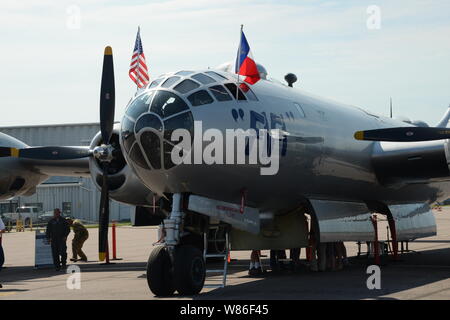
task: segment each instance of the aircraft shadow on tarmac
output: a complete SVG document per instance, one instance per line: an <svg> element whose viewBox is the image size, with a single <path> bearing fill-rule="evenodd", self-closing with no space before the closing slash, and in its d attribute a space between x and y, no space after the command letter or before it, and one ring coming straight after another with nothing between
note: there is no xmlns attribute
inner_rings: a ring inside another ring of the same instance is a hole
<svg viewBox="0 0 450 320"><path fill-rule="evenodd" d="M19 282L29 280L46 279L66 273L66 270L55 271L53 267L38 269L28 266L9 266L0 272L0 283L13 285L15 282ZM114 272L127 271L143 271L145 274L146 262L121 262L119 263L113 263L109 265L93 264L75 264L81 268L81 272L106 272L110 271ZM0 289L3 293L5 289ZM67 266L73 265L72 263Z"/></svg>
<svg viewBox="0 0 450 320"><path fill-rule="evenodd" d="M312 272L303 269L296 273L286 273L274 274L270 272L260 280L233 285L203 293L192 297L194 300L213 299L227 299L231 300L238 299L281 299L285 300L292 299L379 299L388 300L397 298L383 297L430 284L450 278L450 248L431 250L402 254L398 262L392 261L390 257L382 261L381 272L381 290L368 290L366 283L369 276L366 272L366 267L370 264L366 258L351 258L351 265L340 271ZM441 288L423 295L418 291L413 294L414 299L425 298L430 294L434 294L447 290ZM240 260L240 265L244 261Z"/></svg>
<svg viewBox="0 0 450 320"><path fill-rule="evenodd" d="M228 274L228 287L217 289L190 297L195 300L212 299L225 299L229 300L242 299L273 299L278 300L303 299L395 299L385 296L416 288L450 278L450 248L413 252L401 255L400 261L394 262L390 257L383 262L381 268L381 290L371 290L367 289L366 283L369 276L366 272L366 266L370 264L366 258L350 257L351 265L340 271L310 272L304 267L295 273L282 272L277 274L270 272L259 278L249 278L246 273L242 276L236 274L247 270L249 260L232 261L229 265ZM49 278L65 273L65 271L56 272L53 268L35 270L29 266L9 266L0 272L0 282L9 285L28 280L35 280L44 281ZM121 261L111 265L89 264L78 264L83 272L116 272L143 271L138 277L145 281L146 262L125 262ZM264 266L268 268L269 263L268 259L263 259ZM249 282L239 284L235 282L249 279ZM420 293L418 291L413 297L420 298ZM27 291L24 289L13 289L17 291ZM5 287L0 292L5 292Z"/></svg>

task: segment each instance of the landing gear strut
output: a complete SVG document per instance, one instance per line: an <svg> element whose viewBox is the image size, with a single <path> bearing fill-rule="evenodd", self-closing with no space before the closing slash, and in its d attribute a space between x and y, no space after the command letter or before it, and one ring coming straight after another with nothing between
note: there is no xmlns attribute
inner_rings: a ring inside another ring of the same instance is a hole
<svg viewBox="0 0 450 320"><path fill-rule="evenodd" d="M156 296L163 296L172 295L176 289L182 295L191 295L198 294L203 287L206 274L206 270L205 263L202 252L199 248L191 245L180 243L183 232L182 228L183 224L184 215L181 204L182 197L181 194L173 194L172 209L169 219L164 220L165 234L164 245L160 245L154 248L149 258L147 266L147 281L150 289Z"/></svg>

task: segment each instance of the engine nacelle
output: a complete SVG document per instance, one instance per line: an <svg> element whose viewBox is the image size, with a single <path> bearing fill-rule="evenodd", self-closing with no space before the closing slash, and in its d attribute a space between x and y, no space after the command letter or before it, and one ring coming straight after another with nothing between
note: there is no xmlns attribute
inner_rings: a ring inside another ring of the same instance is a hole
<svg viewBox="0 0 450 320"><path fill-rule="evenodd" d="M111 143L115 149L114 160L110 162L108 179L109 191L110 197L117 201L137 206L148 206L152 204L153 198L153 194L151 190L147 188L135 174L127 163L122 153L119 141L119 130L115 128L111 139ZM89 161L90 172L93 182L100 191L103 177L103 172L99 160L92 156ZM92 149L102 144L101 132L98 132L91 142L90 148Z"/></svg>

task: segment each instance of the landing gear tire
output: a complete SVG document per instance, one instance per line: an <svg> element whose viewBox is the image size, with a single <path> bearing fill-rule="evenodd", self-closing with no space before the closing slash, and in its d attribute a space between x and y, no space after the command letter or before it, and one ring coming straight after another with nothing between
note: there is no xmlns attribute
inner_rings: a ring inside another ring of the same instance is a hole
<svg viewBox="0 0 450 320"><path fill-rule="evenodd" d="M148 285L151 291L157 296L168 296L173 295L174 291L175 291L174 282L172 271L172 265L171 260L169 254L167 250L164 246L156 246L152 251L148 260L147 267L147 279Z"/></svg>
<svg viewBox="0 0 450 320"><path fill-rule="evenodd" d="M175 252L174 267L174 281L176 290L182 295L194 295L199 293L202 289L204 284L206 273L206 269L205 264L201 250L191 245L184 245L177 248Z"/></svg>

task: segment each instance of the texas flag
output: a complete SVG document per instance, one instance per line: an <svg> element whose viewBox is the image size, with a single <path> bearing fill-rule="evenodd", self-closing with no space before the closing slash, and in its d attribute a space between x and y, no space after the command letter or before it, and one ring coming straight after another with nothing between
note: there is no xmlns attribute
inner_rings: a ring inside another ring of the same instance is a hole
<svg viewBox="0 0 450 320"><path fill-rule="evenodd" d="M235 72L240 75L246 76L244 81L250 84L254 84L261 79L255 62L252 55L249 45L245 36L243 30L241 30L241 38L236 61L236 65Z"/></svg>

